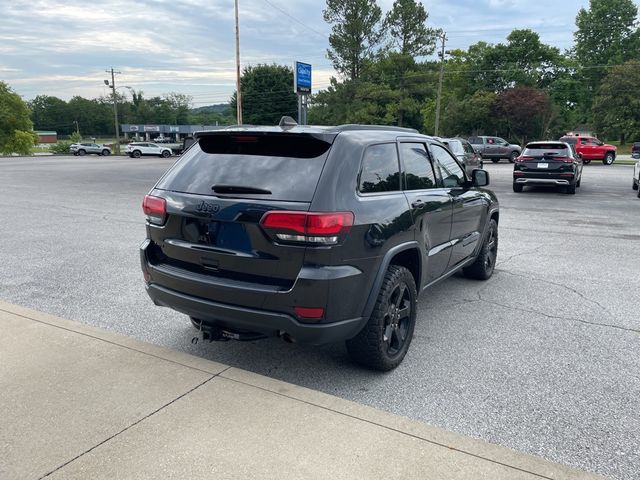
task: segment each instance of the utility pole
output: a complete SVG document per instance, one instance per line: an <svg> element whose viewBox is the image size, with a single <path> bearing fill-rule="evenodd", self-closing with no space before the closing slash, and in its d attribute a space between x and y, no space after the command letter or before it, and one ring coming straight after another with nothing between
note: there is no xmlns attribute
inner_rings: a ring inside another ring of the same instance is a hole
<svg viewBox="0 0 640 480"><path fill-rule="evenodd" d="M444 68L445 52L445 44L447 39L445 31L444 33L443 31L439 37L442 43L441 46L441 52L439 53L440 59L440 67L438 87L437 93L436 108L435 126L434 133L435 136L438 136L439 130L440 112L441 100L443 77Z"/></svg>
<svg viewBox="0 0 640 480"><path fill-rule="evenodd" d="M116 154L120 154L120 150L119 127L118 123L117 102L115 82L115 74L122 74L118 71L114 71L113 66L110 70L106 70L107 73L111 72L111 85L108 80L103 81L106 85L112 88L113 103L114 111L114 118L116 139L115 152Z"/></svg>
<svg viewBox="0 0 640 480"><path fill-rule="evenodd" d="M238 0L235 0L235 25L236 47L236 64L237 102L237 125L243 125L242 114L242 103L241 88L240 65L240 57L239 34L239 13Z"/></svg>

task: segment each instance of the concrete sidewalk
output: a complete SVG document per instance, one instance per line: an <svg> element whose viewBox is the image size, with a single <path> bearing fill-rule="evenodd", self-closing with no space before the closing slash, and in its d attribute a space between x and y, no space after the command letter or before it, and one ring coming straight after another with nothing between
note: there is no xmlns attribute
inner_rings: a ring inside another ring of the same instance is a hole
<svg viewBox="0 0 640 480"><path fill-rule="evenodd" d="M590 479L601 478L540 459L317 392L59 318L0 302L0 479L224 479L228 478L363 479L387 478L432 480L439 479Z"/></svg>

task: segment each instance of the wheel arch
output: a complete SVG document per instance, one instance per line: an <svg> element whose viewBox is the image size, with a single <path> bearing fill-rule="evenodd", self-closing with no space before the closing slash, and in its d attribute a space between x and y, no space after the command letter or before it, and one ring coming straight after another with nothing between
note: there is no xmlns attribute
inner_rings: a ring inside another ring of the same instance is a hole
<svg viewBox="0 0 640 480"><path fill-rule="evenodd" d="M414 241L402 244L392 248L384 255L380 264L363 312L363 318L367 318L371 315L387 269L392 264L403 266L409 270L414 278L417 291L420 292L420 281L423 269L422 262L423 262L418 243Z"/></svg>

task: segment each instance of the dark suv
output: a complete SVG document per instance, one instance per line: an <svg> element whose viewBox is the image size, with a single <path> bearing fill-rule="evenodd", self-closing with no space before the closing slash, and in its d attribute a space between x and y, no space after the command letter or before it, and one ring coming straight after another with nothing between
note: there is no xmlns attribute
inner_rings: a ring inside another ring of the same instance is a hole
<svg viewBox="0 0 640 480"><path fill-rule="evenodd" d="M498 243L498 203L492 191L478 188L489 184L487 171L475 170L470 180L453 155L438 141L405 128L356 126L334 127L250 127L196 133L195 142L146 196L142 205L147 218L147 235L140 252L147 292L156 305L168 306L187 315L207 339L253 340L262 336L278 336L289 341L317 344L346 340L349 353L354 360L373 369L388 370L397 366L405 356L414 331L418 292L461 269L470 278L488 279L494 270Z"/></svg>

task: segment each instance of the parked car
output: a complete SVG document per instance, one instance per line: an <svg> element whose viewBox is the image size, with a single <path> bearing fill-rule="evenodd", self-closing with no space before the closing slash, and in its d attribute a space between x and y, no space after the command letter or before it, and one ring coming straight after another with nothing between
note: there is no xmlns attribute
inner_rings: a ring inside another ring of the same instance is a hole
<svg viewBox="0 0 640 480"><path fill-rule="evenodd" d="M453 154L457 157L461 164L463 164L468 175L471 175L474 169L483 169L483 164L482 157L467 140L455 137L457 138L441 138L442 143L446 145Z"/></svg>
<svg viewBox="0 0 640 480"><path fill-rule="evenodd" d="M471 278L486 280L493 274L498 248L498 200L488 189L489 173L476 169L470 179L452 154L440 142L407 128L348 125L337 127L298 127L291 122L282 127L248 127L195 133L195 142L143 199L147 237L139 249L146 290L154 303L186 314L205 339L253 340L265 336L279 336L285 340L314 345L346 340L348 352L355 361L372 369L389 370L401 363L412 341L419 292L459 270Z"/></svg>
<svg viewBox="0 0 640 480"><path fill-rule="evenodd" d="M158 156L166 158L172 156L172 149L166 146L161 146L154 143L142 142L133 142L128 144L126 148L126 152L130 157L134 158L138 158L144 155L151 155Z"/></svg>
<svg viewBox="0 0 640 480"><path fill-rule="evenodd" d="M617 147L612 145L606 144L594 137L588 136L574 136L568 135L560 138L560 142L565 142L573 146L578 153L581 154L583 162L588 165L593 160L601 160L604 165L611 165L615 160L617 152Z"/></svg>
<svg viewBox="0 0 640 480"><path fill-rule="evenodd" d="M640 199L640 192L639 188L640 182L640 151L632 152L632 158L637 160L637 161L634 167L633 181L632 186L634 190L638 190L638 196Z"/></svg>
<svg viewBox="0 0 640 480"><path fill-rule="evenodd" d="M632 156L633 158L634 154L638 154L640 158L640 142L634 142L632 146L631 151Z"/></svg>
<svg viewBox="0 0 640 480"><path fill-rule="evenodd" d="M506 159L513 163L515 159L520 155L522 149L519 145L511 144L505 140L499 137L487 136L473 136L468 139L469 142L477 152L481 154L482 158L491 160L495 163L498 163L502 159Z"/></svg>
<svg viewBox="0 0 640 480"><path fill-rule="evenodd" d="M105 156L111 155L111 148L107 146L94 143L83 143L74 143L70 145L70 153L73 153L75 155L83 156L87 154L95 154Z"/></svg>
<svg viewBox="0 0 640 480"><path fill-rule="evenodd" d="M556 141L546 141L542 142L532 142L527 144L521 156L515 160L513 175L513 192L522 192L524 186L531 185L563 186L568 194L576 194L576 188L581 186L583 162L570 144Z"/></svg>

